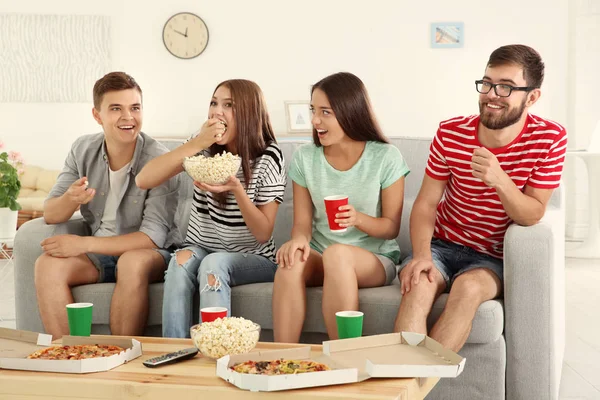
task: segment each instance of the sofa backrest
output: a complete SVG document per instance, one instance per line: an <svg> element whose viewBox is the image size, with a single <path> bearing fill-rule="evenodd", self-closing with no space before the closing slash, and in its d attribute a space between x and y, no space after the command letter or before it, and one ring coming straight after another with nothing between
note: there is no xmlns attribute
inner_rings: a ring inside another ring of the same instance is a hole
<svg viewBox="0 0 600 400"><path fill-rule="evenodd" d="M413 203L419 191L424 176L431 138L419 138L393 137L389 139L390 143L398 147L411 171L406 178L405 185L404 204L400 232L396 240L400 246L403 257L410 251L409 218ZM285 193L284 201L279 207L273 234L277 248L289 240L293 221L293 202L292 181L288 177ZM193 186L192 181L187 174L183 173L179 175L181 180L179 202L176 219L182 238L185 238L189 216ZM309 139L294 139L282 138L278 143L284 154L286 174L294 151L303 144L310 143ZM549 206L557 208L564 207L563 191L559 188L554 192ZM183 143L181 139L163 139L159 141L172 150Z"/></svg>

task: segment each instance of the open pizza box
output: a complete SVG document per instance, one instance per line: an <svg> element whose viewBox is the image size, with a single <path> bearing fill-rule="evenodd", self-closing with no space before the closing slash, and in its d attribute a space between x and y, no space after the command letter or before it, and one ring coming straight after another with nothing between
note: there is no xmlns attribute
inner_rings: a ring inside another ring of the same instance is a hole
<svg viewBox="0 0 600 400"><path fill-rule="evenodd" d="M51 360L27 359L28 355L38 350L53 346L51 335L4 328L0 328L0 369L12 369L51 372L76 373L85 373L107 371L132 360L142 355L141 343L134 339L116 338L63 336L61 345L98 344L115 345L124 348L124 352L107 357L79 360Z"/></svg>
<svg viewBox="0 0 600 400"><path fill-rule="evenodd" d="M407 332L369 336L358 338L323 342L323 353L311 357L310 347L263 351L233 356L225 356L217 360L217 376L242 389L254 391L273 391L360 382L372 378L392 378L456 377L463 371L466 360L454 352L445 348L439 343L425 335ZM299 360L308 359L325 364L332 370L328 371L294 374L290 375L259 375L238 373L231 369L233 365L250 360L257 361L281 359L290 360Z"/></svg>
<svg viewBox="0 0 600 400"><path fill-rule="evenodd" d="M311 346L280 350L267 350L231 356L225 356L217 360L217 368L216 375L242 389L253 391L276 391L320 386L341 384L357 382L368 378L368 376L359 377L357 368L344 368L338 365L331 359L323 354L316 356L311 356ZM282 375L260 375L239 373L230 368L234 365L247 361L267 361L281 359L290 360L310 360L322 363L328 366L331 370L318 372Z"/></svg>

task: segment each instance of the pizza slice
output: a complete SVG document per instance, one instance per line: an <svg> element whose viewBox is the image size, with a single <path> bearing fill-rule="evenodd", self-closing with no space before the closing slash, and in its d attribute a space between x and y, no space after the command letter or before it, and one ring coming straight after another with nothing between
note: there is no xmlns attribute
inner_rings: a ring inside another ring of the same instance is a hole
<svg viewBox="0 0 600 400"><path fill-rule="evenodd" d="M74 345L72 346L55 346L39 350L31 354L26 358L31 359L60 360L78 360L102 357L109 357L115 354L121 353L124 349L118 346L110 345Z"/></svg>
<svg viewBox="0 0 600 400"><path fill-rule="evenodd" d="M309 360L291 360L277 359L279 360L265 361L252 361L252 360L237 364L231 367L235 371L240 373L264 375L273 375L292 374L314 372L331 370L327 365Z"/></svg>

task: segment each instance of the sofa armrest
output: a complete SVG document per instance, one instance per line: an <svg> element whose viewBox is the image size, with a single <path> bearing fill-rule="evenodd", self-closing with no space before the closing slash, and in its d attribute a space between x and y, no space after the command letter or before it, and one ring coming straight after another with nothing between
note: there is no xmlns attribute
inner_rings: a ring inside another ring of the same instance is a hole
<svg viewBox="0 0 600 400"><path fill-rule="evenodd" d="M548 210L543 220L534 226L525 227L514 224L509 227L504 240L504 264L505 334L507 349L506 389L506 399L512 400L539 399L557 399L564 351L564 298L565 294L564 271L564 210Z"/></svg>
<svg viewBox="0 0 600 400"><path fill-rule="evenodd" d="M81 217L72 219L63 224L51 225L46 224L43 218L38 218L27 222L19 228L16 235L13 249L15 264L14 273L16 316L16 324L18 329L40 332L44 331L39 313L34 281L34 275L35 261L43 252L40 244L43 239L56 235L63 234L89 235L89 229Z"/></svg>

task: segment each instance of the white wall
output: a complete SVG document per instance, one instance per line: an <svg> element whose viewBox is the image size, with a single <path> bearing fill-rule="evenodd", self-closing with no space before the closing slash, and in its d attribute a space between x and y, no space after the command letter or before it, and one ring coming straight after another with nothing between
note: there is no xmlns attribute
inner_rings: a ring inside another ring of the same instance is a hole
<svg viewBox="0 0 600 400"><path fill-rule="evenodd" d="M440 120L477 112L477 96L473 81L481 77L490 52L504 44L523 43L533 46L542 54L548 68L542 98L532 111L567 125L567 85L568 5L566 0L506 0L499 2L452 1L438 0L420 2L379 0L358 3L345 0L306 0L298 2L275 0L213 2L184 0L171 0L160 5L160 11L145 0L107 0L100 2L73 0L0 0L0 12L64 14L98 14L112 16L112 69L125 71L133 75L143 88L145 112L144 131L154 135L187 135L203 122L213 88L221 80L240 77L255 80L264 90L276 132L282 133L286 130L284 100L308 99L310 84L331 73L343 70L353 72L363 79L369 89L377 114L386 133L391 136L400 135L432 137ZM79 135L99 131L91 117L91 104L0 104L0 137L13 149L23 152L27 162L51 168L60 168L70 144ZM163 46L161 34L163 25L169 16L180 11L194 12L203 18L210 30L210 41L204 53L194 60L179 60L169 54ZM461 49L430 49L430 21L464 21L466 34L465 47Z"/></svg>
<svg viewBox="0 0 600 400"><path fill-rule="evenodd" d="M591 134L600 119L600 81L597 74L600 69L600 0L575 0L570 2L569 58L571 74L569 74L569 89L568 120L572 121L569 139L569 148L574 149L585 148L589 143ZM589 225L588 184L587 171L582 161L576 157L570 156L567 161L563 180L566 184L567 206L567 219L566 234L568 238L576 240L581 239L586 236Z"/></svg>

